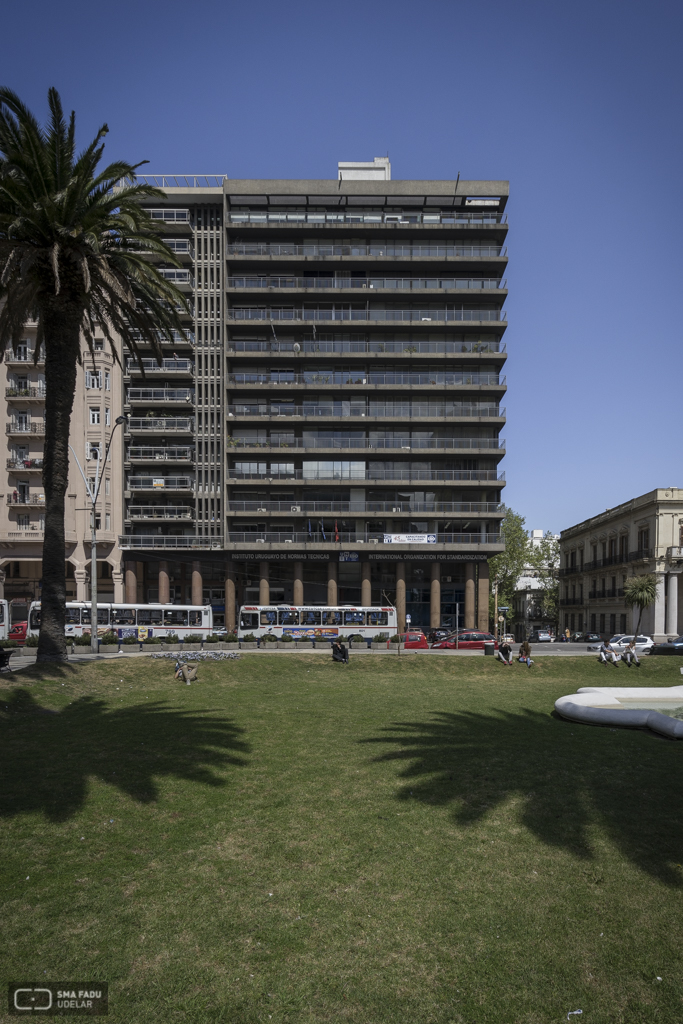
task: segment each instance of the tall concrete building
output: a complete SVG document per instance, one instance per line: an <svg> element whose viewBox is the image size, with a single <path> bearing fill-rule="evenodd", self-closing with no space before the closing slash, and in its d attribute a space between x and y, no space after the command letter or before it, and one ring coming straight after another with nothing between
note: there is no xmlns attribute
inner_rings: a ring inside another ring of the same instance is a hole
<svg viewBox="0 0 683 1024"><path fill-rule="evenodd" d="M394 181L386 157L369 162L342 162L332 180L232 180L221 177L150 177L165 195L148 207L183 266L161 268L190 298L187 335L165 344L162 367L144 350L143 370L126 357L119 408L129 416L112 494L121 496L117 520L112 507L112 571L112 592L131 601L210 601L231 626L239 603L397 603L400 621L425 626L454 622L488 628L489 557L503 550L500 535L504 411L506 219L507 181ZM86 569L87 551L83 546L75 573Z"/></svg>

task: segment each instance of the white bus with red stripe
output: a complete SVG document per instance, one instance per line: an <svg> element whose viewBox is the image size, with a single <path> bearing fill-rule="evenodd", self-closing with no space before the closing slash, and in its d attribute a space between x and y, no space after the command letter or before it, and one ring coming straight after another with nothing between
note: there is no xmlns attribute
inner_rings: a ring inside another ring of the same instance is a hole
<svg viewBox="0 0 683 1024"><path fill-rule="evenodd" d="M379 635L392 636L397 633L397 617L396 608L392 606L358 606L344 605L324 607L314 605L293 606L281 604L264 606L256 605L245 605L241 607L238 622L238 636L241 640L248 635L260 637L270 633L279 639L288 634L295 638L316 640L331 639L340 636L373 639Z"/></svg>

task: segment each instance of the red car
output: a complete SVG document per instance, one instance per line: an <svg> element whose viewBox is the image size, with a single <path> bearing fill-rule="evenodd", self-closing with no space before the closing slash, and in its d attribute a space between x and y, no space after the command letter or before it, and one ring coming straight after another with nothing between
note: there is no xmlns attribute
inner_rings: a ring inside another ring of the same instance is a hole
<svg viewBox="0 0 683 1024"><path fill-rule="evenodd" d="M486 632L474 630L459 632L456 644L456 635L454 634L442 641L433 644L433 649L451 649L474 650L484 650L484 644L492 642L496 651L498 648L498 644L493 635Z"/></svg>
<svg viewBox="0 0 683 1024"><path fill-rule="evenodd" d="M8 635L8 639L15 641L20 645L24 645L26 641L28 622L23 620L22 622L18 622L11 626Z"/></svg>
<svg viewBox="0 0 683 1024"><path fill-rule="evenodd" d="M404 634L400 634L400 642L405 645L405 649L428 649L429 647L426 636L423 632L413 630Z"/></svg>

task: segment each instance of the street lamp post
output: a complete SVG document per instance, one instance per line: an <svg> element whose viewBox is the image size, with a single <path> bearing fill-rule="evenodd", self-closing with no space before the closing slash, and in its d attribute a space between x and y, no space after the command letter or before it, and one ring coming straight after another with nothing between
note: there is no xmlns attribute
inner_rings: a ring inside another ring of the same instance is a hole
<svg viewBox="0 0 683 1024"><path fill-rule="evenodd" d="M85 484L86 492L91 504L91 652L97 654L99 649L98 636L98 602L97 579L97 544L96 507L102 480L102 475L107 463L115 431L118 426L125 422L127 418L124 414L116 418L116 419L107 444L103 461L101 458L101 448L97 446L97 460L93 488L90 484L72 446L70 448Z"/></svg>

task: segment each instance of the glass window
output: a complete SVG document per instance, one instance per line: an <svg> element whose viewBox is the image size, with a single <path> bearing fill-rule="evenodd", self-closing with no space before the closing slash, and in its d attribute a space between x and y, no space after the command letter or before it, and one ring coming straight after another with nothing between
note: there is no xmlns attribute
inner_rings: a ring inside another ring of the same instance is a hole
<svg viewBox="0 0 683 1024"><path fill-rule="evenodd" d="M202 626L202 610L193 610L189 612L189 626Z"/></svg>
<svg viewBox="0 0 683 1024"><path fill-rule="evenodd" d="M365 625L365 613L357 611L346 611L344 614L344 625Z"/></svg>
<svg viewBox="0 0 683 1024"><path fill-rule="evenodd" d="M279 625L299 625L299 611L279 611Z"/></svg>
<svg viewBox="0 0 683 1024"><path fill-rule="evenodd" d="M340 610L328 610L322 612L323 625L333 626L342 624L342 614Z"/></svg>
<svg viewBox="0 0 683 1024"><path fill-rule="evenodd" d="M258 617L257 613L242 612L240 623L240 628L245 629L253 629L258 627Z"/></svg>
<svg viewBox="0 0 683 1024"><path fill-rule="evenodd" d="M274 608L260 611L260 626L272 626L277 625L277 612Z"/></svg>
<svg viewBox="0 0 683 1024"><path fill-rule="evenodd" d="M388 625L388 613L380 611L368 612L368 625L373 626L384 626Z"/></svg>
<svg viewBox="0 0 683 1024"><path fill-rule="evenodd" d="M112 625L136 625L136 620L135 609L113 608L111 611L111 619Z"/></svg>
<svg viewBox="0 0 683 1024"><path fill-rule="evenodd" d="M164 609L164 625L169 626L187 626L188 615L186 610L176 609Z"/></svg>
<svg viewBox="0 0 683 1024"><path fill-rule="evenodd" d="M41 624L41 613L40 609L34 609L30 615L30 625L31 629L39 629Z"/></svg>
<svg viewBox="0 0 683 1024"><path fill-rule="evenodd" d="M137 624L140 626L148 626L161 625L162 621L162 609L139 608L137 611Z"/></svg>
<svg viewBox="0 0 683 1024"><path fill-rule="evenodd" d="M102 608L98 607L98 625L109 625L109 608ZM81 612L81 624L91 624L91 612L90 608L84 608Z"/></svg>
<svg viewBox="0 0 683 1024"><path fill-rule="evenodd" d="M71 625L80 625L81 618L80 617L80 608L68 608L67 606L65 620L66 624Z"/></svg>
<svg viewBox="0 0 683 1024"><path fill-rule="evenodd" d="M90 407L89 412L89 421L91 425L96 425L100 423L100 407Z"/></svg>
<svg viewBox="0 0 683 1024"><path fill-rule="evenodd" d="M306 610L301 612L301 625L308 626L317 626L321 624L321 611Z"/></svg>

